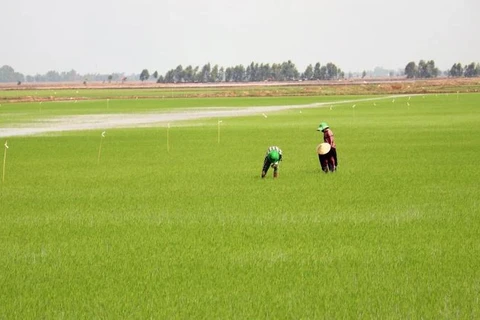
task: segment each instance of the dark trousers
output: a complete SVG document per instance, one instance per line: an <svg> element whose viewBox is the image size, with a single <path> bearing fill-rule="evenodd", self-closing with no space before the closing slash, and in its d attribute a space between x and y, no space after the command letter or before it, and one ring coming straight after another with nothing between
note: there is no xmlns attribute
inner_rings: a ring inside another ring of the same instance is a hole
<svg viewBox="0 0 480 320"><path fill-rule="evenodd" d="M262 172L264 172L266 174L272 163L269 159L268 157L269 156L265 157L263 165ZM277 172L278 168L279 167L275 167L274 170L274 172Z"/></svg>
<svg viewBox="0 0 480 320"><path fill-rule="evenodd" d="M321 167L324 172L333 172L335 171L338 164L337 157L336 148L331 148L329 152L327 154L323 155L318 155L320 164Z"/></svg>

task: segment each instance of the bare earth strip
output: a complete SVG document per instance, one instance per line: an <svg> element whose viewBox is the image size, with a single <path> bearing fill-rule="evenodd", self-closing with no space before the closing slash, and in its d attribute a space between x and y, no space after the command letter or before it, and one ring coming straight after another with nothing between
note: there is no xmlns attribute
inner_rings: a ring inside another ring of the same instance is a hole
<svg viewBox="0 0 480 320"><path fill-rule="evenodd" d="M390 99L400 97L405 97L405 95L393 95L391 96L359 99L317 103L304 105L271 106L263 107L225 108L209 108L190 110L180 112L160 113L124 114L109 114L81 115L61 117L57 117L39 122L25 124L21 127L0 128L0 137L22 136L40 134L52 132L74 131L98 129L123 128L165 126L169 123L181 121L194 120L212 118L223 118L245 116L257 115L293 109L302 109L324 107L341 104Z"/></svg>

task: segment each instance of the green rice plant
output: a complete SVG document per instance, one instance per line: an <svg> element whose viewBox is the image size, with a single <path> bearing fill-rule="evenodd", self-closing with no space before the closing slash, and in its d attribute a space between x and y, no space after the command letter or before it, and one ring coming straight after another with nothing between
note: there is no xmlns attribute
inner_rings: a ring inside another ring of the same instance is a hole
<svg viewBox="0 0 480 320"><path fill-rule="evenodd" d="M53 117L60 117L72 115L111 114L123 113L128 114L137 113L160 112L170 112L176 110L183 110L203 108L227 108L250 107L297 105L305 105L317 103L332 102L337 102L345 100L362 99L366 97L341 96L329 97L268 97L246 98L189 98L167 99L113 99L91 100L82 101L78 100L62 101L49 101L18 103L3 103L0 109L0 124L8 125L17 124L22 124L33 121L44 121L49 120Z"/></svg>
<svg viewBox="0 0 480 320"><path fill-rule="evenodd" d="M94 130L9 138L6 181L0 187L0 318L311 318L480 318L480 260L479 229L480 172L477 167L480 141L479 94L418 96L359 102L312 109L291 110L259 116L222 119L222 140L217 142L217 119L174 123L169 130L170 150L166 146L166 127L108 130L103 141L101 160L97 161L101 130ZM321 172L314 147L323 140L316 127L325 120L335 133L339 158L339 170L332 175ZM278 179L259 177L266 148L276 144L285 152ZM239 103L259 105L258 99Z"/></svg>

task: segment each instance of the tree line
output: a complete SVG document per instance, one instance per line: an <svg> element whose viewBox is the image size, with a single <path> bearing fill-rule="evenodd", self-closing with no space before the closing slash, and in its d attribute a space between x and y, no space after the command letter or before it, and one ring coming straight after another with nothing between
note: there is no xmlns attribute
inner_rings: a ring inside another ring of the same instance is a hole
<svg viewBox="0 0 480 320"><path fill-rule="evenodd" d="M129 80L138 80L145 81L153 77L157 83L204 83L237 82L284 81L309 80L333 80L345 78L345 73L332 62L322 65L318 62L307 66L304 71L300 73L292 60L280 63L259 63L253 62L246 66L241 64L229 67L225 67L208 63L202 67L190 65L184 68L181 64L161 75L156 71L151 75L147 69L143 69L139 75L133 74L128 76ZM65 72L59 72L52 70L44 74L27 75L17 72L10 66L5 65L0 68L0 82L16 82L20 84L24 82L54 82L101 81L105 82L118 81L125 82L127 78L123 73L101 74L86 74L82 75L73 70ZM454 77L480 77L480 63L472 62L468 64L454 63L450 69L442 72L435 66L434 60L421 60L417 63L412 61L405 66L404 75L408 78L434 78L440 75ZM367 74L363 70L362 79ZM349 73L349 78L353 76Z"/></svg>
<svg viewBox="0 0 480 320"><path fill-rule="evenodd" d="M417 65L413 60L407 64L405 68L405 74L407 78L433 78L438 77L441 73L437 67L435 66L435 62L432 60L426 61L421 59ZM444 72L444 76L457 77L480 77L480 63L471 62L462 67L462 63L456 63L448 70Z"/></svg>
<svg viewBox="0 0 480 320"><path fill-rule="evenodd" d="M449 71L449 75L453 77L479 77L480 75L480 63L476 63L472 62L470 64L466 64L463 68L461 63L455 63L451 68Z"/></svg>
<svg viewBox="0 0 480 320"><path fill-rule="evenodd" d="M272 64L253 62L246 66L241 64L225 68L216 64L212 66L209 62L202 67L189 65L185 67L179 65L175 68L168 71L163 75L154 77L158 83L207 83L230 82L248 82L271 81L319 80L331 80L344 78L345 75L343 71L333 63L329 63L322 65L317 62L314 66L311 64L307 66L304 72L300 73L294 63L290 60L285 62ZM144 81L149 78L148 69L143 69L140 75L140 80Z"/></svg>
<svg viewBox="0 0 480 320"><path fill-rule="evenodd" d="M91 73L82 75L73 70L62 72L58 72L53 70L49 71L44 74L27 75L17 72L10 66L6 65L0 67L0 82L16 82L20 84L24 82L76 82L99 81L125 81L127 77L123 73L101 74L91 74ZM129 78L138 79L138 76L134 75L130 75Z"/></svg>

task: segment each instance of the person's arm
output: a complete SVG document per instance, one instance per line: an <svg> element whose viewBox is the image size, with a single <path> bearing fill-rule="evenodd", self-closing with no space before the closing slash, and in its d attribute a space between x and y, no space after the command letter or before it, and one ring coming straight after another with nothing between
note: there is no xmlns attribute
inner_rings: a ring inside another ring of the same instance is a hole
<svg viewBox="0 0 480 320"><path fill-rule="evenodd" d="M324 135L324 142L329 143L331 146L333 143L333 135L331 131L330 130L326 130L326 131Z"/></svg>

